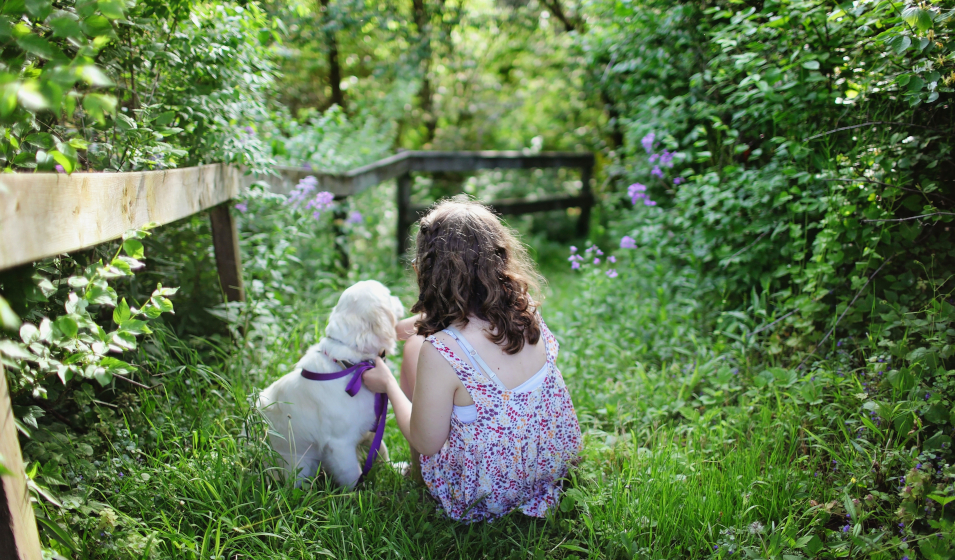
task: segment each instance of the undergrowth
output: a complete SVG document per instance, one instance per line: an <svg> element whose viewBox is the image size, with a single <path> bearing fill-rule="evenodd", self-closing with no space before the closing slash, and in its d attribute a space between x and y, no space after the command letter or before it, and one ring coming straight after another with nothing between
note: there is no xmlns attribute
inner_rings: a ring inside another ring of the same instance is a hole
<svg viewBox="0 0 955 560"><path fill-rule="evenodd" d="M280 197L253 195L237 218L241 224L250 299L247 304L213 304L217 296L208 283L182 282L176 320L153 321L152 331L122 356L148 391L115 379L105 384L76 380L44 401L18 392L17 405L33 407L23 452L38 489L37 512L47 555L80 558L474 557L501 558L839 558L948 558L951 541L947 509L954 470L949 466L947 445L926 445L929 428L944 408L900 375L919 360L890 359L879 339L836 342L832 352L801 368L712 330L726 314L690 297L698 281L689 270L670 267L650 249L616 249L611 263L592 248L583 267L567 272L564 248L536 231L531 219L517 220L549 279L543 314L562 345L559 360L586 435L581 464L571 473L560 508L543 521L514 514L494 523L465 526L441 517L427 492L382 463L358 491L336 489L321 475L303 490L277 478L263 423L249 405L257 391L290 369L309 344L316 342L340 290L359 278L377 278L390 285L408 306L413 296L409 273L369 238L385 238L393 212L387 184L351 202L367 212L348 226L351 268L334 270L340 261L330 217L291 212ZM209 239L197 218L156 232L145 248L160 253L165 241ZM395 461L408 460L408 448L392 420L385 435ZM184 280L196 271L145 257L173 280ZM70 287L51 276L50 300L61 298ZM131 283L116 286L125 297L146 293ZM200 301L208 311L198 323L185 319L199 312Z"/></svg>

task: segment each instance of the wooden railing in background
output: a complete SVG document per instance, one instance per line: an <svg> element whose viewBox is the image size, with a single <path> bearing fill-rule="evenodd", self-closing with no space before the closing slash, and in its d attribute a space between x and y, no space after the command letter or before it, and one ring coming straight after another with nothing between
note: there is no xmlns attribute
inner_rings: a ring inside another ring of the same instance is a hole
<svg viewBox="0 0 955 560"><path fill-rule="evenodd" d="M407 251L408 230L425 207L411 205L412 173L461 172L489 169L577 168L581 174L581 190L577 196L545 198L533 200L513 199L490 201L489 205L502 214L522 214L578 207L581 211L578 220L578 236L587 236L593 199L590 183L595 159L593 153L549 152L530 154L502 151L445 152L431 151L406 151L341 174L322 174L306 168L290 167L278 167L279 175L256 178L248 176L244 179L246 187L256 180L268 184L273 192L288 194L300 180L308 176L317 177L319 190L329 191L339 199L357 194L365 189L397 177L397 249L400 257Z"/></svg>
<svg viewBox="0 0 955 560"><path fill-rule="evenodd" d="M409 229L425 206L411 205L412 172L461 172L488 169L578 168L581 173L581 189L579 195L529 200L499 200L488 203L501 214L519 214L579 207L578 234L587 235L593 198L590 185L595 156L587 153L453 152L407 151L342 174L321 174L305 168L277 167L278 175L259 178L244 176L235 168L221 163L174 170L121 173L75 173L71 175L47 173L0 174L0 270L26 265L43 258L76 251L120 238L126 231L152 223L163 225L209 209L220 286L227 301L245 300L237 232L228 203L254 181L266 182L274 192L287 194L303 177L316 176L320 188L342 199L390 179L397 178L397 245L399 257L407 251ZM14 474L3 476L0 486L0 559L41 560L40 544L5 378L0 385L0 452L3 464Z"/></svg>

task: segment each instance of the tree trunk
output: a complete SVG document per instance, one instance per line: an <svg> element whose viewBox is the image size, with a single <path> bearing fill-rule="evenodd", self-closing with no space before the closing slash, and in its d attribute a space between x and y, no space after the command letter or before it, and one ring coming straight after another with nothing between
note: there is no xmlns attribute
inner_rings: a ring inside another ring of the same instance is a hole
<svg viewBox="0 0 955 560"><path fill-rule="evenodd" d="M324 23L326 28L325 32L328 51L329 77L331 88L331 103L337 105L346 110L344 94L341 88L341 69L339 61L339 56L338 45L335 32L331 27L332 22L329 13L329 0L320 0L320 9Z"/></svg>
<svg viewBox="0 0 955 560"><path fill-rule="evenodd" d="M413 12L414 20L418 33L421 55L422 84L419 93L419 101L423 116L423 120L426 130L425 143L430 143L434 138L436 130L436 117L434 113L432 85L429 76L432 54L429 19L429 15L424 4L424 0L413 0Z"/></svg>

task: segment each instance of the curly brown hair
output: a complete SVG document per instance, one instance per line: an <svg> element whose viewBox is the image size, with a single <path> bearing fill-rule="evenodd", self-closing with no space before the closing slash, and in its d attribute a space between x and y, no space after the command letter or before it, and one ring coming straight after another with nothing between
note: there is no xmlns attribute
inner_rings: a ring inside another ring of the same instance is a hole
<svg viewBox="0 0 955 560"><path fill-rule="evenodd" d="M421 221L416 240L415 266L420 296L410 311L423 314L415 324L418 335L429 336L455 323L467 325L471 316L491 323L488 338L509 354L516 354L528 343L534 346L539 341L541 330L537 317L542 279L529 256L525 246L518 240L514 232L507 227L483 204L470 200L457 198L438 202Z"/></svg>

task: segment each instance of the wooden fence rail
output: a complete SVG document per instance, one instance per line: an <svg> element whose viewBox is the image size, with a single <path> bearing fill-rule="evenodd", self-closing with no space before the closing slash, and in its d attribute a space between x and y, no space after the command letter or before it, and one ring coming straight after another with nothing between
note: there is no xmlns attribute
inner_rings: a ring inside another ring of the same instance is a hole
<svg viewBox="0 0 955 560"><path fill-rule="evenodd" d="M229 202L254 181L265 182L274 192L287 194L304 177L315 176L320 189L328 191L341 200L387 180L397 179L397 243L399 256L406 253L409 229L424 207L411 205L412 173L461 172L488 169L578 168L581 174L581 190L577 195L533 200L498 200L489 204L502 214L518 214L579 207L578 234L586 236L593 199L590 185L595 157L590 153L452 152L406 151L345 173L325 175L306 168L278 167L278 176L252 177L222 163L175 170L122 173L75 173L71 175L46 173L0 174L0 270L24 265L47 257L77 251L120 238L125 231L153 223L163 225L209 209L220 285L227 301L244 301L237 231L229 210ZM40 545L5 379L0 382L0 451L3 463L14 474L2 477L0 488L0 559L40 560Z"/></svg>
<svg viewBox="0 0 955 560"><path fill-rule="evenodd" d="M581 174L581 191L577 196L524 200L515 199L492 201L488 204L503 214L521 214L578 207L581 211L578 223L578 234L583 237L587 234L593 200L590 182L595 159L593 153L553 152L530 154L513 151L478 151L466 152L406 151L341 174L326 174L300 167L278 167L279 176L256 177L246 176L244 185L248 186L257 181L268 184L272 192L287 194L305 177L312 176L318 180L318 189L330 192L340 199L357 194L366 189L388 180L397 178L397 202L398 212L397 245L399 257L407 250L408 230L425 207L411 205L411 172L463 172L487 169L527 169L568 167L579 169Z"/></svg>

